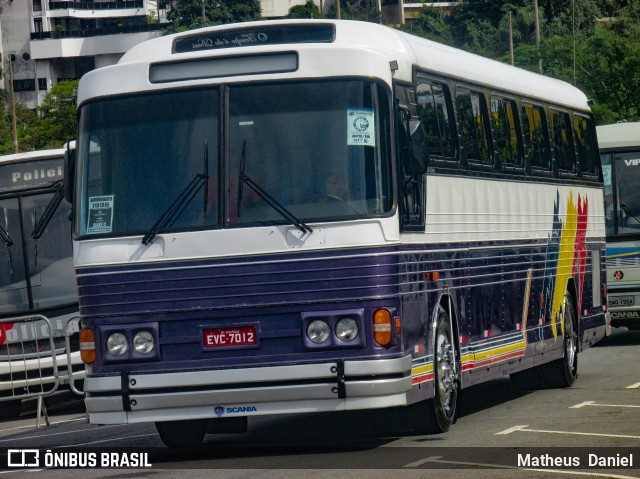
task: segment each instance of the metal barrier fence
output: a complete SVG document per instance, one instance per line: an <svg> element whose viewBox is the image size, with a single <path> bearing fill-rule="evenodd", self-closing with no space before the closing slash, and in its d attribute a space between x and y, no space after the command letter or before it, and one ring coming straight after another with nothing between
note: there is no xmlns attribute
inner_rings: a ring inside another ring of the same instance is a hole
<svg viewBox="0 0 640 479"><path fill-rule="evenodd" d="M43 414L48 426L49 421L43 398L54 394L61 385L68 385L72 392L80 395L84 394L76 386L74 376L84 376L81 372L72 369L80 363L79 358L73 358L71 339L78 330L78 318L74 317L64 321L56 320L55 325L46 317L39 314L19 317L0 319L0 407L17 409L19 415L21 399L37 398L37 428L40 424L40 419Z"/></svg>

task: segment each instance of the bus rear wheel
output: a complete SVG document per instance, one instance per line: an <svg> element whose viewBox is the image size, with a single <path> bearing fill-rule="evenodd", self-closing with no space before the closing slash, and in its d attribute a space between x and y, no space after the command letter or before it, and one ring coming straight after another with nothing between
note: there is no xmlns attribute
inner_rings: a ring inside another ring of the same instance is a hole
<svg viewBox="0 0 640 479"><path fill-rule="evenodd" d="M201 445L207 430L207 420L184 420L182 421L156 422L155 425L158 433L162 441L167 447L174 448L186 448L197 447Z"/></svg>
<svg viewBox="0 0 640 479"><path fill-rule="evenodd" d="M564 354L563 357L543 366L544 380L548 388L557 388L570 387L575 381L577 377L578 357L578 339L577 316L575 307L571 296L567 293L565 297L563 311L563 324L564 328L563 341Z"/></svg>

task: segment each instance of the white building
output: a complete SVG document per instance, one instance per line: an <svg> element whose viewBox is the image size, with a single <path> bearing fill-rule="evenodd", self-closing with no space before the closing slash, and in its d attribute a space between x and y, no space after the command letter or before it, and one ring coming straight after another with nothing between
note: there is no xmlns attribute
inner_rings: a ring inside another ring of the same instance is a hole
<svg viewBox="0 0 640 479"><path fill-rule="evenodd" d="M123 54L136 43L161 35L161 25L158 21L164 12L158 13L156 0L101 0L93 1L47 0L0 0L0 25L2 64L4 72L4 88L9 89L12 66L16 101L30 108L34 108L41 103L48 90L58 81L68 79L78 79L86 72L96 68L116 63Z"/></svg>

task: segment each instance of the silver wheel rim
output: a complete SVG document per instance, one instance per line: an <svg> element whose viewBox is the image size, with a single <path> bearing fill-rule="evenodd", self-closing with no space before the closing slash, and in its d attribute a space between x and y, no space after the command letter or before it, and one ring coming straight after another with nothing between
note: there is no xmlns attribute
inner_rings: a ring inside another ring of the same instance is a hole
<svg viewBox="0 0 640 479"><path fill-rule="evenodd" d="M573 372L575 365L577 342L576 334L574 330L573 323L573 316L566 313L569 310L565 304L565 344L567 363L569 367Z"/></svg>
<svg viewBox="0 0 640 479"><path fill-rule="evenodd" d="M442 331L438 331L436 344L437 372L437 385L439 393L439 400L443 409L449 413L451 410L453 394L455 390L455 368L452 362L451 345L446 332Z"/></svg>

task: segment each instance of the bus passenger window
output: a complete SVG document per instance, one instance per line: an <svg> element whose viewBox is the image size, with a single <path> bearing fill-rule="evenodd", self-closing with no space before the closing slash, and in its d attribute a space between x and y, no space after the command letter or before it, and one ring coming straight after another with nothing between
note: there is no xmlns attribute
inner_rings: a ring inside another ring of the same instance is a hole
<svg viewBox="0 0 640 479"><path fill-rule="evenodd" d="M456 99L456 108L460 130L460 134L463 147L463 152L467 160L471 162L486 164L490 164L490 157L487 130L485 122L487 109L484 95L474 92L461 90L457 92Z"/></svg>
<svg viewBox="0 0 640 479"><path fill-rule="evenodd" d="M598 152L596 146L596 139L594 133L594 129L592 120L586 117L575 115L573 121L574 130L576 138L576 144L578 155L578 160L583 174L592 175L598 175L597 165L598 161Z"/></svg>
<svg viewBox="0 0 640 479"><path fill-rule="evenodd" d="M519 146L516 121L517 112L517 108L514 101L500 98L491 98L491 118L496 144L496 152L499 163L502 165L514 167L522 166L522 159Z"/></svg>
<svg viewBox="0 0 640 479"><path fill-rule="evenodd" d="M455 146L450 110L451 101L448 87L442 84L430 83L418 77L416 89L418 115L424 135L426 150L430 156L450 160L455 159Z"/></svg>
<svg viewBox="0 0 640 479"><path fill-rule="evenodd" d="M552 140L553 150L557 168L560 172L576 172L575 156L573 146L573 140L571 122L567 113L551 110L550 118L551 124Z"/></svg>
<svg viewBox="0 0 640 479"><path fill-rule="evenodd" d="M522 106L523 131L526 142L526 155L531 167L546 170L550 170L550 160L548 155L545 113L542 107L526 104Z"/></svg>

